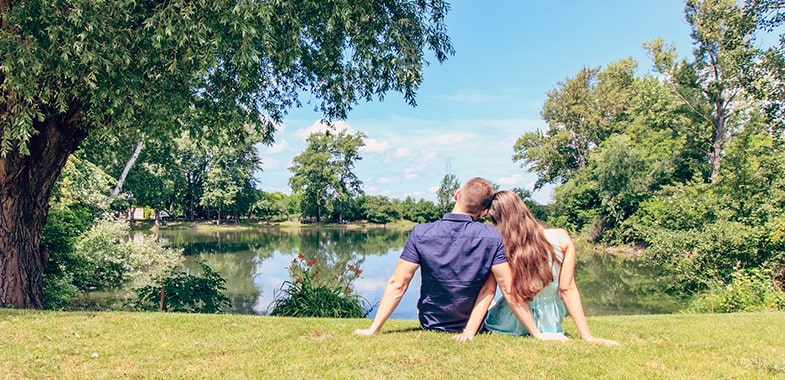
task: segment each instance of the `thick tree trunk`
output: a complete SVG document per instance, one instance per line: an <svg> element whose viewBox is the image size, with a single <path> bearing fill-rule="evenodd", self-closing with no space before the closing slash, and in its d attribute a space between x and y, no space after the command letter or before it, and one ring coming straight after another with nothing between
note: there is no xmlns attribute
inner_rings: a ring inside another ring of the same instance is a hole
<svg viewBox="0 0 785 380"><path fill-rule="evenodd" d="M30 154L25 157L13 151L4 157L0 156L0 306L12 305L18 308L41 308L43 304L42 278L48 255L41 244L41 234L47 219L51 190L69 156L77 149L78 145L86 136L86 132L74 127L78 118L77 113L49 119L42 123L34 123L37 132L30 141Z"/></svg>

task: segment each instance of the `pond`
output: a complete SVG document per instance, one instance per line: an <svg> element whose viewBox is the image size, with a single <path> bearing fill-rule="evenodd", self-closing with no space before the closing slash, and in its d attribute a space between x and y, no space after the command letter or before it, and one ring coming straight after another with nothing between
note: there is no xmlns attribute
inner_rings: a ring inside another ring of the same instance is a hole
<svg viewBox="0 0 785 380"><path fill-rule="evenodd" d="M169 246L182 248L186 259L184 266L188 271L199 272L199 262L204 262L226 279L226 294L232 301L233 313L262 315L270 312L270 305L284 282L290 280L288 267L300 252L309 259L314 258L329 271L348 263L362 268L362 274L354 282L354 290L373 305L377 305L382 295L386 282L392 274L409 232L391 231L384 229L354 230L331 228L282 229L274 228L259 228L234 230L183 228L165 228L158 232L158 238ZM579 259L576 268L576 278L587 315L670 313L678 309L678 301L664 294L654 275L655 269L644 265L637 260L622 258L618 256L591 252L578 252ZM391 319L417 319L416 304L421 283L417 273ZM372 318L376 311L375 307L368 316ZM151 232L135 230L135 234Z"/></svg>

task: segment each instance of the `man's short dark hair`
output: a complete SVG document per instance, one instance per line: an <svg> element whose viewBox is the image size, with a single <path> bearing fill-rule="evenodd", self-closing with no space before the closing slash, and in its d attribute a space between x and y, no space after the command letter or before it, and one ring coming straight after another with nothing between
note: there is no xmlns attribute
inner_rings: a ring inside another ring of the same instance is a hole
<svg viewBox="0 0 785 380"><path fill-rule="evenodd" d="M489 181L479 177L474 177L465 183L461 190L461 201L464 207L465 211L473 215L478 215L489 208L495 191Z"/></svg>

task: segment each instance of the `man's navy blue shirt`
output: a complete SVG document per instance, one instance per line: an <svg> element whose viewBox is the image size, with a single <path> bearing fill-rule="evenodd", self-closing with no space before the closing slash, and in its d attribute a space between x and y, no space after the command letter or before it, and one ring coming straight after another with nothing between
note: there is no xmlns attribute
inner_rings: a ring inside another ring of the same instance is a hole
<svg viewBox="0 0 785 380"><path fill-rule="evenodd" d="M409 236L400 258L419 265L422 279L418 309L420 323L423 328L446 331L458 332L464 329L480 289L491 272L491 266L506 262L502 239L497 229L490 225L473 221L469 215L448 213L439 221L415 226Z"/></svg>

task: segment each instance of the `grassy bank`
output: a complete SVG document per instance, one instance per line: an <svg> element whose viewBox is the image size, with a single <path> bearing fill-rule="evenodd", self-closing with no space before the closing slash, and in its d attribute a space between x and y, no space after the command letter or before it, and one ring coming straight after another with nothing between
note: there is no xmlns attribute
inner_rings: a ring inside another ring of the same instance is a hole
<svg viewBox="0 0 785 380"><path fill-rule="evenodd" d="M644 378L648 379L709 378L785 378L785 313L763 313L711 315L662 315L595 317L588 319L594 335L618 340L622 347L607 347L574 340L565 343L536 341L526 338L482 334L469 343L457 343L447 334L420 331L415 321L393 320L386 325L383 334L373 337L361 337L351 334L354 329L368 326L369 320L298 319L257 316L103 312L98 313L44 312L1 310L0 318L0 378L67 379L134 378L274 378L287 379L350 378L355 379L424 378L428 379L479 378L505 379L522 378ZM571 322L566 321L567 332L573 332Z"/></svg>

